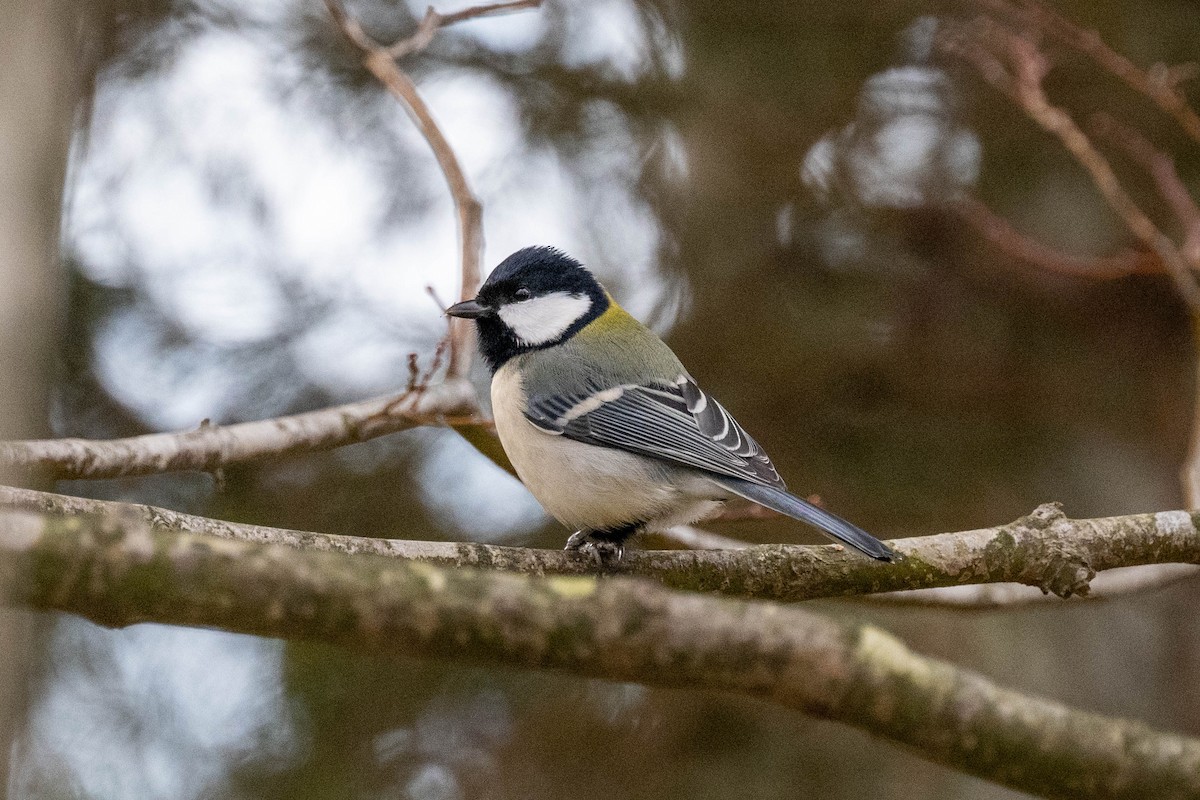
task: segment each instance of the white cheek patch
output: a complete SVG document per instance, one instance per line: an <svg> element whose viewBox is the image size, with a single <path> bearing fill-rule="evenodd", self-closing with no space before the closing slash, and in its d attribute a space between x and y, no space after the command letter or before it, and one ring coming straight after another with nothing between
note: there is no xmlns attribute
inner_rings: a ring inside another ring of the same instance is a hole
<svg viewBox="0 0 1200 800"><path fill-rule="evenodd" d="M506 304L497 309L499 317L523 344L533 346L555 341L590 309L592 301L588 296L563 292L555 292L525 301Z"/></svg>

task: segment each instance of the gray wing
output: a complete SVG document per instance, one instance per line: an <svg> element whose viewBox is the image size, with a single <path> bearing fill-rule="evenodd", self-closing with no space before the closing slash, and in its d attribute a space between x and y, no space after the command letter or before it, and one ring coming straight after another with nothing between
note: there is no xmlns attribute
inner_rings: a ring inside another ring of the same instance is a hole
<svg viewBox="0 0 1200 800"><path fill-rule="evenodd" d="M764 485L784 489L785 485L762 448L748 435L726 410L685 375L673 383L630 384L604 389L593 387L577 394L532 396L528 399L527 419L544 432L586 443L629 451Z"/></svg>

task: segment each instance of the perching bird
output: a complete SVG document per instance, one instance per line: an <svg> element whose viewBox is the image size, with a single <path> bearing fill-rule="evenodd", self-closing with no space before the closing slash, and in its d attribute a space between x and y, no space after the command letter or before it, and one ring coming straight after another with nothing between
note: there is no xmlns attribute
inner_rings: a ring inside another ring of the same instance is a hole
<svg viewBox="0 0 1200 800"><path fill-rule="evenodd" d="M891 562L894 553L877 539L844 520L790 494L766 454L721 405L701 390L665 342L623 310L581 263L550 247L529 247L511 255L494 270L474 298L449 307L447 315L475 320L482 354L492 372L491 397L497 431L506 452L522 481L551 515L576 530L565 549L590 550L603 563L621 559L626 540L635 533L690 523L716 515L727 501L742 497L814 526L874 559Z"/></svg>

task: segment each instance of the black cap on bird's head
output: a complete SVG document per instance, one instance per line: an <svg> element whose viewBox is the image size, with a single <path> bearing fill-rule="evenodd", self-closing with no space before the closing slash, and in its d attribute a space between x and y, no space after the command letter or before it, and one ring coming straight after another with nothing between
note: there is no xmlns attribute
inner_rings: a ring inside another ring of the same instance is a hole
<svg viewBox="0 0 1200 800"><path fill-rule="evenodd" d="M483 284L475 298L453 305L446 311L447 315L476 320L482 354L493 372L515 355L560 344L607 310L610 301L604 289L581 263L555 248L542 246L525 248L512 254L497 266Z"/></svg>

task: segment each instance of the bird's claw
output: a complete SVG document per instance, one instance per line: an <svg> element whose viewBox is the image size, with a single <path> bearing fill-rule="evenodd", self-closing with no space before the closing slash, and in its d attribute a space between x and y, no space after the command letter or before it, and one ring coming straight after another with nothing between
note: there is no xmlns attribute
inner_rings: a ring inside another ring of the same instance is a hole
<svg viewBox="0 0 1200 800"><path fill-rule="evenodd" d="M598 567L607 568L616 566L623 558L624 548L621 544L594 538L590 532L582 531L577 531L569 537L564 548L566 550L578 552L585 555L590 555Z"/></svg>

